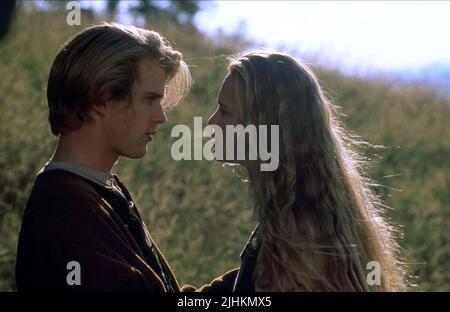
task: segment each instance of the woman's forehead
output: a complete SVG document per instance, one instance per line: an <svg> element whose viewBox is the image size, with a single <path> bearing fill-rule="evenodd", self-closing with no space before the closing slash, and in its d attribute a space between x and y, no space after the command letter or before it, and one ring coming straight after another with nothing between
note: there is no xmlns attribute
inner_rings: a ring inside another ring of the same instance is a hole
<svg viewBox="0 0 450 312"><path fill-rule="evenodd" d="M224 102L224 101L231 100L233 95L234 89L234 75L228 74L225 78L221 87L218 98L220 102L221 101Z"/></svg>

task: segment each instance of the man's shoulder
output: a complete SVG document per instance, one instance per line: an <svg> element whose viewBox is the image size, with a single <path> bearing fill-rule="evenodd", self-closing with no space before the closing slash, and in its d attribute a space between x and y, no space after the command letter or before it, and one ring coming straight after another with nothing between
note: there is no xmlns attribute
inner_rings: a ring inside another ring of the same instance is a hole
<svg viewBox="0 0 450 312"><path fill-rule="evenodd" d="M81 198L94 196L96 193L92 185L84 178L74 173L64 170L55 169L57 170L51 170L40 172L36 178L32 190L31 196L44 196L54 198L72 199L72 197Z"/></svg>
<svg viewBox="0 0 450 312"><path fill-rule="evenodd" d="M74 186L79 187L88 186L89 184L86 179L77 174L74 173L67 170L61 169L53 169L51 170L47 170L39 172L36 177L35 184L40 185L48 185L52 187L65 186L69 186L73 187Z"/></svg>
<svg viewBox="0 0 450 312"><path fill-rule="evenodd" d="M77 240L87 234L101 231L106 232L114 221L112 217L113 210L101 196L97 194L94 188L89 182L73 173L60 170L52 170L47 172L43 172L38 175L27 203L23 217L23 222L22 227L29 231L34 231L47 239L51 238L56 241L70 241Z"/></svg>
<svg viewBox="0 0 450 312"><path fill-rule="evenodd" d="M34 183L25 211L25 215L35 215L33 214L45 215L45 217L66 215L76 211L77 214L93 206L97 206L101 202L101 198L96 192L93 186L84 178L68 171L62 170L49 170L38 174Z"/></svg>

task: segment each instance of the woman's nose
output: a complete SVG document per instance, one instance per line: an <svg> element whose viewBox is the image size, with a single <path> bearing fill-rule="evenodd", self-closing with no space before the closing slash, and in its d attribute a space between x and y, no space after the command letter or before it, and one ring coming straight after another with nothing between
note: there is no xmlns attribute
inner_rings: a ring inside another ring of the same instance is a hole
<svg viewBox="0 0 450 312"><path fill-rule="evenodd" d="M164 111L163 110L162 115L160 121L161 124L166 123L168 119Z"/></svg>
<svg viewBox="0 0 450 312"><path fill-rule="evenodd" d="M216 124L214 121L215 114L212 114L208 120L208 125L211 125Z"/></svg>

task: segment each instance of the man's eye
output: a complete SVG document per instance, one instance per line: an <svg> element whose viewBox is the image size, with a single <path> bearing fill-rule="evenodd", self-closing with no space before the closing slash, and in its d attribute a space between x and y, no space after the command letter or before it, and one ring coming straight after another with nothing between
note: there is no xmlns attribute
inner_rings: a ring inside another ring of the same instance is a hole
<svg viewBox="0 0 450 312"><path fill-rule="evenodd" d="M148 102L153 102L158 98L153 96L151 97L147 97L144 99Z"/></svg>

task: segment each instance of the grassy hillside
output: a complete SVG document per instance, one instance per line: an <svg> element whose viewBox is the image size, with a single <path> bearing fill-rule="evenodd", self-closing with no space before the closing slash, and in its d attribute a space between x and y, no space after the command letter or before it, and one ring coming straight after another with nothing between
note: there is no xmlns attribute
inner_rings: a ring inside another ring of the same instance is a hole
<svg viewBox="0 0 450 312"><path fill-rule="evenodd" d="M160 31L184 53L196 82L191 94L185 102L168 114L169 122L160 130L144 159L137 161L121 159L115 169L132 192L153 236L159 244L182 283L201 285L232 267L239 266L239 253L255 222L245 185L229 170L214 162L202 161L175 162L170 155L171 142L170 131L174 124L185 124L193 128L193 116L203 116L205 121L214 110L216 95L225 72L226 62L221 56L245 49L247 44L238 38L211 40L188 26L181 28L169 23L159 23L148 27ZM376 182L385 185L376 189L392 209L389 216L403 227L404 237L401 242L406 260L412 264L412 273L418 275L419 290L450 290L450 212L449 208L450 152L450 103L442 101L420 86L396 87L382 81L364 81L317 68L320 80L330 96L342 109L347 127L373 144L384 145L383 149L366 151L373 160L369 172ZM52 153L56 142L48 127L45 88L49 68L58 48L68 37L94 22L82 19L83 26L67 26L64 14L35 12L26 14L21 12L8 40L0 43L0 291L10 291L15 289L13 272L20 220L35 174Z"/></svg>

